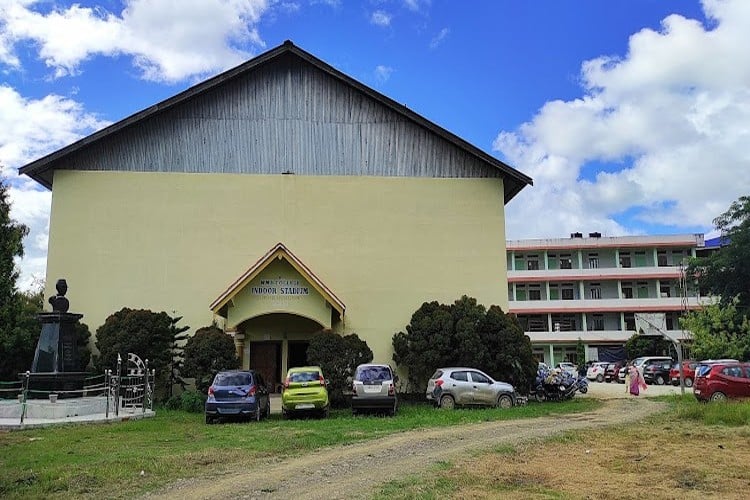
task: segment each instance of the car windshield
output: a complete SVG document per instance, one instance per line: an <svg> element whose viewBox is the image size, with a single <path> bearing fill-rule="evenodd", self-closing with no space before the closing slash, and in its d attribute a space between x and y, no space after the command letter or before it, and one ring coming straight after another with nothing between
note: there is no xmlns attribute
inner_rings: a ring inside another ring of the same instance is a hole
<svg viewBox="0 0 750 500"><path fill-rule="evenodd" d="M312 382L317 381L321 378L319 372L315 371L307 371L303 372L295 372L291 373L289 377L291 382Z"/></svg>
<svg viewBox="0 0 750 500"><path fill-rule="evenodd" d="M381 380L389 380L392 378L390 368L383 366L366 366L364 367L359 367L355 376L355 380L363 382L367 382Z"/></svg>
<svg viewBox="0 0 750 500"><path fill-rule="evenodd" d="M248 373L220 373L216 375L213 385L218 386L244 386L252 384L252 376Z"/></svg>

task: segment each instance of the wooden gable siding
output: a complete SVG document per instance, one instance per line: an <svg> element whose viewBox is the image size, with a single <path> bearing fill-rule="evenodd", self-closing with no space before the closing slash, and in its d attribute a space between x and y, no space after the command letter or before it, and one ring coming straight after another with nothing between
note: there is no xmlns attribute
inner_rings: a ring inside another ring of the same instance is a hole
<svg viewBox="0 0 750 500"><path fill-rule="evenodd" d="M288 172L301 175L350 175L428 177L502 177L501 171L328 74L290 54L216 87L197 97L153 115L70 154L58 168L86 170L209 173L278 174Z"/></svg>

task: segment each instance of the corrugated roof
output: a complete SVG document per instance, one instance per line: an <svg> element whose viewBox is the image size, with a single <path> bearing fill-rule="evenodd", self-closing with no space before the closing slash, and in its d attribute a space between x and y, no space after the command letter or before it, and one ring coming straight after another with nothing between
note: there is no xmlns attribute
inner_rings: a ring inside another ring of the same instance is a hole
<svg viewBox="0 0 750 500"><path fill-rule="evenodd" d="M19 173L27 175L49 189L52 188L52 171L60 166L66 156L96 142L104 140L111 135L142 120L160 113L188 100L192 99L228 81L253 70L285 54L293 54L310 64L368 96L407 118L418 125L425 128L473 156L502 172L505 186L504 200L506 204L527 185L533 185L533 180L529 177L423 117L371 88L364 85L296 46L290 41L286 41L281 45L268 51L240 65L192 87L172 97L145 109L20 168Z"/></svg>

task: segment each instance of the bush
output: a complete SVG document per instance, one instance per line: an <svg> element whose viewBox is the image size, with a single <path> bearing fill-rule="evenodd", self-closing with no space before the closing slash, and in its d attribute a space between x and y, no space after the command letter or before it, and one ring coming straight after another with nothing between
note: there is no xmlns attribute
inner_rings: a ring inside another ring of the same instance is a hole
<svg viewBox="0 0 750 500"><path fill-rule="evenodd" d="M344 390L348 388L349 378L353 376L354 371L359 364L372 362L373 354L367 343L355 334L343 336L330 332L324 332L313 337L308 347L307 354L308 364L320 366L326 378L329 382L328 388L329 398L333 407L343 407L347 405L347 400L344 395Z"/></svg>
<svg viewBox="0 0 750 500"><path fill-rule="evenodd" d="M394 360L398 366L408 369L408 381L406 392L423 392L428 379L437 368L448 366L467 366L481 369L496 379L511 383L521 392L527 391L537 371L537 364L533 358L530 339L524 333L515 316L506 314L496 305L487 309L472 298L464 296L451 305L441 304L435 301L425 303L413 314L410 324L406 326L406 332L398 332L393 336Z"/></svg>
<svg viewBox="0 0 750 500"><path fill-rule="evenodd" d="M235 369L240 367L240 360L237 356L233 339L216 326L209 326L198 329L193 337L189 338L184 348L184 355L183 372L185 376L194 378L196 389L205 394L216 373L223 370Z"/></svg>
<svg viewBox="0 0 750 500"><path fill-rule="evenodd" d="M155 313L149 310L139 310L124 308L106 318L104 324L97 329L96 346L99 351L99 355L95 360L95 366L98 371L106 369L116 369L118 353L123 361L123 370L127 368L127 353L133 353L149 363L148 367L156 371L155 390L157 397L162 397L168 393L169 375L169 368L172 358L172 339L171 318L164 312Z"/></svg>
<svg viewBox="0 0 750 500"><path fill-rule="evenodd" d="M196 391L184 391L179 395L168 398L164 404L165 408L172 410L179 410L192 413L203 413L206 396Z"/></svg>

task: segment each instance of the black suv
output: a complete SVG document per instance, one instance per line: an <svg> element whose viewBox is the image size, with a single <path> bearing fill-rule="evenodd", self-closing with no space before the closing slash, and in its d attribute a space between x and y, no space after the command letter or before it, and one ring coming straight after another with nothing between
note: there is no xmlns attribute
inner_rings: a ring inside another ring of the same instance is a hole
<svg viewBox="0 0 750 500"><path fill-rule="evenodd" d="M643 368L643 377L645 382L650 384L663 385L669 381L670 381L670 371L673 363L670 361L654 361L646 364Z"/></svg>

